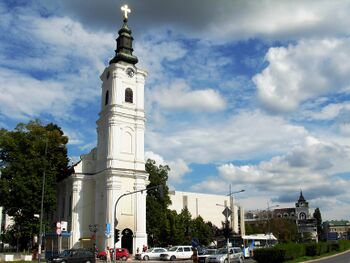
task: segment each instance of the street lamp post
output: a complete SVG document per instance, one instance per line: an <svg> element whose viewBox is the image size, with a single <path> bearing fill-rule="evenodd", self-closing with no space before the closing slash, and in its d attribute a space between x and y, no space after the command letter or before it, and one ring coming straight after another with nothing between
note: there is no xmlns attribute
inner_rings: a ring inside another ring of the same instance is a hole
<svg viewBox="0 0 350 263"><path fill-rule="evenodd" d="M233 226L233 219L234 215L233 208L233 194L244 192L246 190L241 190L233 192L231 190L231 185L230 183L229 193L230 194L226 195L230 197L230 210L226 205L216 204L217 206L221 206L225 207L224 213L225 217L225 228L228 228L228 218L230 215L231 213L231 226ZM227 263L230 263L230 259L229 246L230 244L229 239L229 235L227 232Z"/></svg>
<svg viewBox="0 0 350 263"><path fill-rule="evenodd" d="M243 189L238 191L232 192L231 187L231 183L229 186L229 193L230 194L226 195L230 197L230 204L231 214L232 212L231 217L231 228L234 229L234 214L233 199L233 195L239 193L246 191Z"/></svg>
<svg viewBox="0 0 350 263"><path fill-rule="evenodd" d="M42 234L43 215L44 198L45 188L46 170L46 162L48 147L48 139L46 136L45 147L45 156L44 154L45 159L43 172L42 183L41 203L40 218L40 226L39 235L38 254L38 262L40 263L41 259L42 239L43 232Z"/></svg>
<svg viewBox="0 0 350 263"><path fill-rule="evenodd" d="M270 207L269 202L267 202L267 214L268 230L269 237L268 242L268 246L271 246L271 235L270 218L269 213L270 215L270 209L272 208L279 207L279 205L275 205L271 206Z"/></svg>
<svg viewBox="0 0 350 263"><path fill-rule="evenodd" d="M226 208L224 209L223 213L225 217L225 227L224 231L228 231L226 232L227 238L226 236L227 250L227 263L230 263L229 252L229 238L228 227L229 229L228 223L228 219L230 215L231 211L230 210L226 205L216 204L216 206L221 206Z"/></svg>
<svg viewBox="0 0 350 263"><path fill-rule="evenodd" d="M115 204L114 213L114 229L116 229L117 224L118 226L118 221L116 216L117 210L117 205L121 198L125 196L126 196L140 192L146 191L154 189L158 189L160 193L161 197L163 194L163 190L162 185L157 185L155 186L154 186L139 190L131 192L129 192L125 193L119 196ZM116 248L114 240L113 241L114 252L116 249ZM116 257L115 256L114 259L114 263L116 259Z"/></svg>

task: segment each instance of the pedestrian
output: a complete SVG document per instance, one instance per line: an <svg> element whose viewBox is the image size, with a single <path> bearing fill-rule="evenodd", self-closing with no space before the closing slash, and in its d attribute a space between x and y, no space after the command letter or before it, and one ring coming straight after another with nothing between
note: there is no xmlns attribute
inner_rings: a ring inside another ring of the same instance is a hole
<svg viewBox="0 0 350 263"><path fill-rule="evenodd" d="M107 263L111 263L111 256L109 247L107 245L106 254L106 261Z"/></svg>

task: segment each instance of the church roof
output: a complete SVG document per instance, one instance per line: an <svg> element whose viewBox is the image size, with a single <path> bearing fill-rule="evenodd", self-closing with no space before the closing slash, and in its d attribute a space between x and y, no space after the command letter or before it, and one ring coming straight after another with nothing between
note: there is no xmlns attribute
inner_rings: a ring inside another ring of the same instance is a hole
<svg viewBox="0 0 350 263"><path fill-rule="evenodd" d="M301 202L306 202L305 198L303 196L302 191L300 191L300 195L298 200L299 204Z"/></svg>
<svg viewBox="0 0 350 263"><path fill-rule="evenodd" d="M118 32L118 38L116 39L117 43L117 47L115 51L115 55L114 58L108 63L111 64L116 63L122 61L134 65L138 62L138 58L132 54L133 50L132 45L133 37L131 36L132 32L128 26L127 21L129 20L125 16L123 21L124 23L120 30Z"/></svg>

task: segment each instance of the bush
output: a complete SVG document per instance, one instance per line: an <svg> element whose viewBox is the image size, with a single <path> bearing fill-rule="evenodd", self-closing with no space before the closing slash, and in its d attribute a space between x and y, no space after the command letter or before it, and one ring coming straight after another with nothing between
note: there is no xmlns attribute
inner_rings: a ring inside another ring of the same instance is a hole
<svg viewBox="0 0 350 263"><path fill-rule="evenodd" d="M284 244L280 244L275 247L285 251L285 260L291 260L296 258L301 257L305 255L305 249L304 245L295 243L288 243Z"/></svg>
<svg viewBox="0 0 350 263"><path fill-rule="evenodd" d="M317 244L315 243L313 244L305 244L305 254L306 256L310 256L312 257L318 255L318 253Z"/></svg>
<svg viewBox="0 0 350 263"><path fill-rule="evenodd" d="M264 249L260 249L254 250L254 260L255 260L259 263L270 263L272 262L277 263L281 263L285 261L285 250L277 248L262 248Z"/></svg>
<svg viewBox="0 0 350 263"><path fill-rule="evenodd" d="M344 251L350 248L350 240L341 240L338 242L339 246L339 251Z"/></svg>
<svg viewBox="0 0 350 263"><path fill-rule="evenodd" d="M318 256L329 252L336 251L342 251L346 250L350 248L350 241L346 240L341 240L338 242L324 242L304 244L289 243L285 244L279 244L272 248L265 248L254 250L254 259L259 263L278 263L303 257L304 256Z"/></svg>

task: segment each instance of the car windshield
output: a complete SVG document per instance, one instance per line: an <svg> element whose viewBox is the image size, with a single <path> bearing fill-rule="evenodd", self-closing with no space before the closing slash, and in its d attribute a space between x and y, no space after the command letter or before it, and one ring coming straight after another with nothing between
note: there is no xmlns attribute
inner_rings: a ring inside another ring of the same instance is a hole
<svg viewBox="0 0 350 263"><path fill-rule="evenodd" d="M178 247L176 246L172 247L168 250L171 251L176 251Z"/></svg>
<svg viewBox="0 0 350 263"><path fill-rule="evenodd" d="M216 254L227 254L227 249L225 248L220 248L222 249L218 249Z"/></svg>

